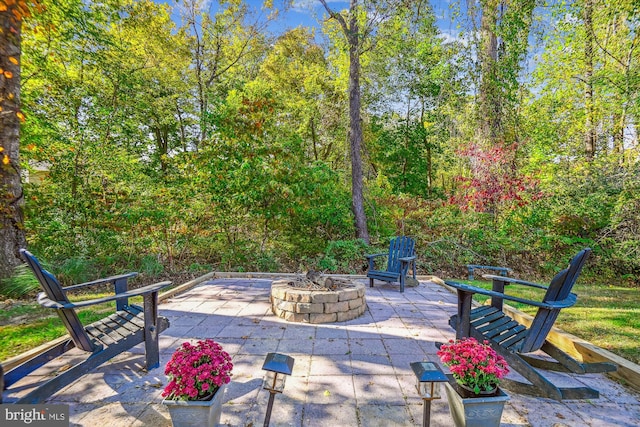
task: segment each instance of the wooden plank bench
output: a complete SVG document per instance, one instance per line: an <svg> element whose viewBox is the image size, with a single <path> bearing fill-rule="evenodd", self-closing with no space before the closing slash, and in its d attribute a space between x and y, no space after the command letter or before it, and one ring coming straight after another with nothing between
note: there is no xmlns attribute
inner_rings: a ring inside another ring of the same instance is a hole
<svg viewBox="0 0 640 427"><path fill-rule="evenodd" d="M69 340L62 340L49 350L35 355L18 366L0 374L0 382L7 390L7 401L14 403L39 403L54 393L118 354L128 350L140 343L145 342L146 360L146 369L152 369L159 366L159 357L158 334L169 327L168 319L158 315L158 292L172 283L167 281L154 284L133 290L128 290L127 280L138 273L130 273L98 280L78 285L62 287L55 277L41 266L38 260L26 250L20 250L21 254L34 273L44 290L38 296L38 302L44 307L55 309L70 334ZM70 367L57 371L53 377L45 379L35 386L25 387L20 381L33 372L55 358L69 355L73 352L73 362ZM86 301L72 302L67 298L67 291L107 283L114 284L115 295ZM80 321L76 310L83 307L110 302L116 301L116 312L85 327ZM143 308L129 303L129 297L143 296ZM74 347L82 351L70 352Z"/></svg>
<svg viewBox="0 0 640 427"><path fill-rule="evenodd" d="M468 280L474 280L474 270L477 269L489 270L498 272L500 275L505 277L508 276L508 273L512 272L512 269L506 267L492 266L478 265L470 264L465 266L468 268Z"/></svg>

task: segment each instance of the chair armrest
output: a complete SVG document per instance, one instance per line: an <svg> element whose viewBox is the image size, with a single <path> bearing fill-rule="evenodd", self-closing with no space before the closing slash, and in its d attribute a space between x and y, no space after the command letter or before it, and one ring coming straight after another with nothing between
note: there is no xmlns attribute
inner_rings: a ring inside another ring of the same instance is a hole
<svg viewBox="0 0 640 427"><path fill-rule="evenodd" d="M370 259L376 257L382 256L386 256L389 254L387 253L381 253L377 254L367 254L364 256L368 259Z"/></svg>
<svg viewBox="0 0 640 427"><path fill-rule="evenodd" d="M169 281L165 281L143 287L133 290L101 298L76 302L62 303L49 299L44 292L39 293L37 300L40 305L47 308L62 309L74 309L108 302L124 298L128 298L158 291L173 284Z"/></svg>
<svg viewBox="0 0 640 427"><path fill-rule="evenodd" d="M66 291L74 289L82 288L83 287L101 284L114 282L118 280L131 278L136 276L139 274L136 272L133 272L124 274L112 276L80 284L73 285L62 288Z"/></svg>
<svg viewBox="0 0 640 427"><path fill-rule="evenodd" d="M552 309L557 309L571 307L576 303L577 299L576 294L572 293L566 298L563 300L555 301L548 303L530 300L509 295L485 289L456 282L449 281L445 281L445 284L455 288L459 291L474 294L479 294L502 299L521 303L541 308Z"/></svg>
<svg viewBox="0 0 640 427"><path fill-rule="evenodd" d="M501 281L507 284L518 284L547 290L548 286L513 278L502 276L485 274L487 275L482 275L483 278L492 280L496 279Z"/></svg>
<svg viewBox="0 0 640 427"><path fill-rule="evenodd" d="M411 257L407 257L397 258L402 262L410 262L416 259L416 256L409 256Z"/></svg>

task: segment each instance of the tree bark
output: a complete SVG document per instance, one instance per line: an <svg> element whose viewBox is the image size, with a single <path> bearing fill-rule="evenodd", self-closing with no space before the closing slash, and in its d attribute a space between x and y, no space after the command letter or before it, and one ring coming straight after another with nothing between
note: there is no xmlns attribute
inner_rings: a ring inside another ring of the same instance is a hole
<svg viewBox="0 0 640 427"><path fill-rule="evenodd" d="M499 0L489 0L482 2L480 59L481 65L481 70L479 94L479 115L481 135L485 142L494 143L499 136L501 126L500 113L500 96L498 92L496 71L498 56L496 28L498 16L497 17Z"/></svg>
<svg viewBox="0 0 640 427"><path fill-rule="evenodd" d="M2 31L0 38L0 67L4 71L0 76L0 149L0 211L0 278L5 278L11 275L15 266L20 265L19 249L26 247L22 208L24 203L19 160L19 143L20 121L22 114L20 110L20 76L21 22L13 13L17 11L17 5L13 4L5 11L0 13L0 27Z"/></svg>
<svg viewBox="0 0 640 427"><path fill-rule="evenodd" d="M584 10L585 40L585 124L584 147L587 160L592 160L594 156L596 148L596 131L594 123L593 83L593 44L594 40L593 25L593 7L592 0L585 0Z"/></svg>
<svg viewBox="0 0 640 427"><path fill-rule="evenodd" d="M343 16L331 10L325 0L320 1L332 18L336 19L341 25L349 46L349 111L350 122L349 135L352 187L352 209L354 217L356 236L369 244L370 240L367 225L366 213L364 207L363 182L363 174L361 154L363 139L362 125L360 113L361 105L360 73L361 69L360 60L361 37L357 20L357 14L358 0L351 0L349 10L349 22L347 23Z"/></svg>

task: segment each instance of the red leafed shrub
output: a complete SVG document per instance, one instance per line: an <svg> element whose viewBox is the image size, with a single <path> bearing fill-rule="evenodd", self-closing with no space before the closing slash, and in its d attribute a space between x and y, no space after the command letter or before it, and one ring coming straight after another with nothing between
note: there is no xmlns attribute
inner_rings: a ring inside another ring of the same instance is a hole
<svg viewBox="0 0 640 427"><path fill-rule="evenodd" d="M459 176L455 179L458 184L455 194L450 197L450 203L458 205L463 209L472 209L479 212L496 213L499 208L511 208L522 207L531 201L539 199L542 195L537 188L537 181L530 177L522 175L518 172L516 161L517 144L483 147L471 142L466 148L457 152L462 157L468 159L470 170L470 176Z"/></svg>

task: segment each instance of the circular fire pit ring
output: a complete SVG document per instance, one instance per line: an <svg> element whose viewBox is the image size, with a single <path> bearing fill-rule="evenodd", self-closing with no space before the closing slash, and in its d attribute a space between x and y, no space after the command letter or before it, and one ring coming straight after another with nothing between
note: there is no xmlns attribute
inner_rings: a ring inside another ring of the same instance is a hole
<svg viewBox="0 0 640 427"><path fill-rule="evenodd" d="M291 322L318 323L326 323L341 322L354 319L364 314L366 308L365 293L365 287L363 283L349 281L347 285L340 286L334 290L324 289L320 290L299 288L291 285L291 280L282 280L271 283L271 304L272 312L279 317Z"/></svg>

